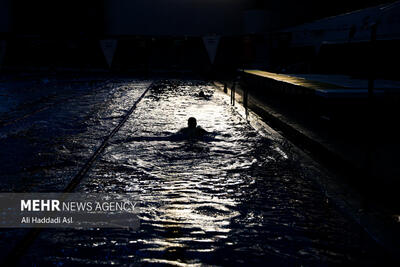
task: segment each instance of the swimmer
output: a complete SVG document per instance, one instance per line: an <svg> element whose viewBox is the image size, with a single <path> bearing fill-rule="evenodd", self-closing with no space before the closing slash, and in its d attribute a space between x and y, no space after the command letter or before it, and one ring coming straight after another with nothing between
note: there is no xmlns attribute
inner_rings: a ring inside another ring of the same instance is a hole
<svg viewBox="0 0 400 267"><path fill-rule="evenodd" d="M188 120L188 127L184 128L179 131L179 133L184 135L190 138L197 138L202 137L209 132L205 130L202 127L198 126L197 127L197 122L195 118L194 117L190 117Z"/></svg>
<svg viewBox="0 0 400 267"><path fill-rule="evenodd" d="M193 140L194 139L200 139L204 141L219 141L219 139L215 138L216 132L209 132L197 125L197 120L193 117L188 118L188 127L183 128L176 133L171 135L165 136L141 136L129 137L122 140L118 140L111 143L116 144L128 142L147 141L181 141L189 139Z"/></svg>
<svg viewBox="0 0 400 267"><path fill-rule="evenodd" d="M205 92L201 90L198 95L198 97L203 98L208 100L211 96L212 95L208 95L204 93Z"/></svg>

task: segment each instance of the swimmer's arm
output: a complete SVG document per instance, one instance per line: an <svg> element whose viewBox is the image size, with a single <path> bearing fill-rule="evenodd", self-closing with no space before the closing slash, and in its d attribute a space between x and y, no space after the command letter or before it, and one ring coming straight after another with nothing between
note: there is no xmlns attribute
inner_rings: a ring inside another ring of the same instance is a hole
<svg viewBox="0 0 400 267"><path fill-rule="evenodd" d="M187 133L188 129L187 128L183 128L181 129L176 133L179 134L183 134Z"/></svg>

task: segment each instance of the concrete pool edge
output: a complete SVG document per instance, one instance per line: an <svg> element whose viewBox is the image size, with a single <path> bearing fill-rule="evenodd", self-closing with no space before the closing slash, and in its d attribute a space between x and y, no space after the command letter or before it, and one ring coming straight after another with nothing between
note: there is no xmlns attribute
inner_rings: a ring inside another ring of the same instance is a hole
<svg viewBox="0 0 400 267"><path fill-rule="evenodd" d="M380 245L392 253L397 260L400 260L400 230L394 219L392 214L387 210L379 206L368 204L368 207L362 195L356 192L343 182L337 179L338 175L332 173L329 169L324 166L322 172L328 174L324 177L312 177L319 186L321 190L328 199L343 213L358 223L368 235ZM258 116L266 125L276 131L281 135L297 135L295 139L305 140L308 144L315 145L325 154L338 162L342 163L346 161L333 151L326 147L309 133L294 125L285 120L285 116L271 109L256 99L253 99L253 103L249 102L248 106L251 114ZM291 137L288 141L298 153L302 154L307 160L315 162L315 164L320 166L324 165L315 160L315 156L306 148L297 146ZM235 92L235 97L238 103L243 105L243 91L236 87ZM224 83L217 81L212 82L216 88L224 93ZM231 93L231 89L227 87L226 95ZM273 125L268 124L273 119Z"/></svg>

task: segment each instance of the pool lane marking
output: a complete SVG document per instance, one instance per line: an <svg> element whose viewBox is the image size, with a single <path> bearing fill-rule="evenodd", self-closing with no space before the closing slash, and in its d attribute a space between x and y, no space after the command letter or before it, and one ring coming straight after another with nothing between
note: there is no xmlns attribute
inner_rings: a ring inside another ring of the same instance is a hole
<svg viewBox="0 0 400 267"><path fill-rule="evenodd" d="M66 98L65 98L53 103L34 111L30 113L26 114L22 117L17 118L4 124L0 124L0 128L6 126L11 125L19 121L27 118L37 113L39 113L52 107L63 102L67 102L76 97L78 96L72 96L71 96ZM97 90L98 91L105 88L110 85L112 86L113 82L112 80L106 80L106 81L101 84L101 85L94 87L95 94L97 94ZM34 187L39 182L35 181L32 181L34 182L30 183L23 187L17 190L19 192L25 192ZM91 93L84 94L79 96L80 97L85 97L93 94L93 92L89 92Z"/></svg>
<svg viewBox="0 0 400 267"><path fill-rule="evenodd" d="M89 170L92 165L103 151L105 148L109 140L115 135L128 119L133 112L136 108L138 104L144 97L148 91L152 88L154 83L151 83L142 94L135 102L120 122L105 138L100 146L99 146L86 163L70 182L67 186L62 192L65 193L70 193L74 191ZM42 228L34 228L29 230L29 231L16 245L6 257L0 266L14 266L18 265L20 259L23 255L29 248L41 232Z"/></svg>
<svg viewBox="0 0 400 267"><path fill-rule="evenodd" d="M31 189L39 183L38 181L32 181L32 182L28 184L20 189L18 189L18 192L25 192ZM112 80L107 80L105 83L100 86L96 87L97 89L95 90L99 90L102 89L111 84L112 86L113 82ZM79 97L83 97L91 95L93 93L90 93L82 95ZM64 99L67 101L71 100L74 96L68 97L70 98ZM111 100L107 99L105 103L107 103ZM115 88L119 88L117 85ZM57 103L55 103L51 105L55 105ZM63 101L59 101L59 103L61 102ZM46 107L49 108L50 106ZM114 89L114 88L115 87L111 88ZM98 93L96 92L95 92L96 94Z"/></svg>
<svg viewBox="0 0 400 267"><path fill-rule="evenodd" d="M108 142L119 130L125 123L136 108L139 102L143 99L146 94L150 89L152 87L153 83L151 83L142 94L135 102L117 126L113 129L109 135L105 137L105 138L101 144L92 155L86 163L81 169L75 176L63 191L65 193L71 193L77 186L81 181L85 175L89 170L91 166L96 160L98 157L103 151L108 143Z"/></svg>

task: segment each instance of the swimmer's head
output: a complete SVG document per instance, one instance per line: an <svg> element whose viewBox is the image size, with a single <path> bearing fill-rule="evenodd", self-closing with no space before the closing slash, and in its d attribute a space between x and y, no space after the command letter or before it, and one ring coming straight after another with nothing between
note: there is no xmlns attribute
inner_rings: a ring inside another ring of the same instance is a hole
<svg viewBox="0 0 400 267"><path fill-rule="evenodd" d="M197 124L196 118L192 117L191 116L188 120L188 128L196 128Z"/></svg>

